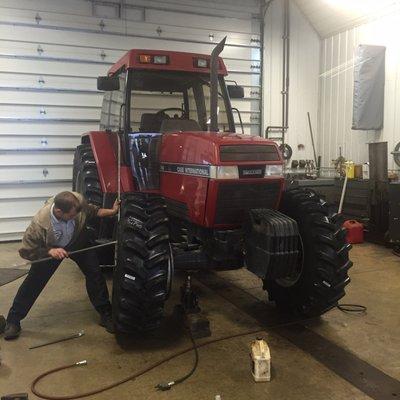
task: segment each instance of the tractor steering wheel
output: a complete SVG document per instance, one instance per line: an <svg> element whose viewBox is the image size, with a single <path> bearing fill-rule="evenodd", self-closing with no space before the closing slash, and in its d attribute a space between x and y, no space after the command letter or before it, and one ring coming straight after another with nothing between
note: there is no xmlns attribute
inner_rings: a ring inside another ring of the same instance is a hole
<svg viewBox="0 0 400 400"><path fill-rule="evenodd" d="M184 116L184 110L182 108L174 107L169 107L171 108L167 108L160 110L155 114L160 115L165 114L168 118L172 118L167 114L165 113L168 111L180 111L182 116L178 117L182 119Z"/></svg>

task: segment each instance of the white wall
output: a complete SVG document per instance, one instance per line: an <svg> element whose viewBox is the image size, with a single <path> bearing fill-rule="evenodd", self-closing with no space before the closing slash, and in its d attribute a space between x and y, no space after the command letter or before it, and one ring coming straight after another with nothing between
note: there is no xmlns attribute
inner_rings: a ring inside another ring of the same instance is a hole
<svg viewBox="0 0 400 400"><path fill-rule="evenodd" d="M400 71L400 12L398 11L391 15L382 17L373 21L348 30L323 40L321 52L321 71L320 82L321 88L319 130L321 132L320 151L323 157L323 165L329 166L331 160L337 157L341 145L345 158L360 163L368 161L368 142L387 141L389 153L389 168L395 168L391 153L396 143L400 141L400 83L398 78ZM352 120L354 56L356 47L360 44L386 46L386 72L384 126L382 131L355 131L351 129Z"/></svg>
<svg viewBox="0 0 400 400"><path fill-rule="evenodd" d="M313 153L306 112L310 111L316 145L319 141L317 129L318 109L318 86L320 51L320 38L308 21L293 2L291 2L290 11L291 36L290 51L289 127L285 141L293 148L293 159L313 159ZM268 126L282 126L281 112L282 108L281 101L282 75L282 50L283 0L274 0L271 4L265 17L264 70L264 129ZM298 150L297 146L301 144L305 146L305 150Z"/></svg>

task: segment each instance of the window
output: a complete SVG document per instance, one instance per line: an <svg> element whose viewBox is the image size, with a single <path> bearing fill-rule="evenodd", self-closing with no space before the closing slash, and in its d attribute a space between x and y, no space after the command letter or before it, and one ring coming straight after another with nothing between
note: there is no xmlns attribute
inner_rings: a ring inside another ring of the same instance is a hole
<svg viewBox="0 0 400 400"><path fill-rule="evenodd" d="M197 130L207 131L210 121L210 99L209 76L183 72L153 71L138 71L134 70L132 78L130 121L132 131L154 133L172 130ZM226 103L229 99L224 100L222 88L219 87L218 111L219 127L220 131L229 131L228 115L226 109ZM165 109L172 109L165 112L160 112Z"/></svg>
<svg viewBox="0 0 400 400"><path fill-rule="evenodd" d="M120 117L121 119L121 124L123 124L124 118L124 110L121 110L121 105L124 104L125 100L126 71L123 71L119 73L120 86L119 90L115 91L105 92L103 99L101 115L100 122L100 130L106 130L117 131L120 125Z"/></svg>

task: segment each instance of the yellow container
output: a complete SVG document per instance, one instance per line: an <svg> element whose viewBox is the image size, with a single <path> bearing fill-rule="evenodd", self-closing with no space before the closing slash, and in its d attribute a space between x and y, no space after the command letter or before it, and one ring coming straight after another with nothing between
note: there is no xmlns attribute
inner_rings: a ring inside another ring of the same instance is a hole
<svg viewBox="0 0 400 400"><path fill-rule="evenodd" d="M348 161L345 163L346 167L346 175L348 178L349 179L354 179L355 173L355 166L354 162L350 161Z"/></svg>

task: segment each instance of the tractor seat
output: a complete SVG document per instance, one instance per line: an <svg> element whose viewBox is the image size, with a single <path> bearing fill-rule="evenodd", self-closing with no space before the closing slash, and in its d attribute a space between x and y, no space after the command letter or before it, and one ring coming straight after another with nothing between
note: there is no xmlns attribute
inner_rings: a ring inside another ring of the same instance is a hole
<svg viewBox="0 0 400 400"><path fill-rule="evenodd" d="M164 115L155 113L143 113L141 116L141 120L139 130L140 132L155 133L160 132L161 125L165 117Z"/></svg>
<svg viewBox="0 0 400 400"><path fill-rule="evenodd" d="M200 126L197 121L190 119L177 119L173 118L175 119L164 119L161 124L160 131L162 133L172 132L185 131L200 131L202 130Z"/></svg>

